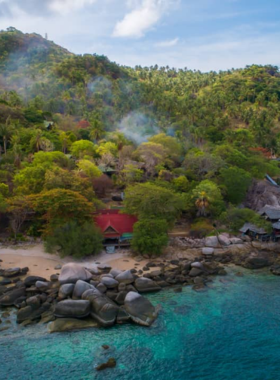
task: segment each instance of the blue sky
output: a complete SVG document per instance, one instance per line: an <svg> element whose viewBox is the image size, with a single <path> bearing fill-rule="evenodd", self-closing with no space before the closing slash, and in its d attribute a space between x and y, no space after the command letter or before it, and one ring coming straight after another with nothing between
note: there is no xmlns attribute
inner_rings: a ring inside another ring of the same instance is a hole
<svg viewBox="0 0 280 380"><path fill-rule="evenodd" d="M125 65L134 66L138 64L148 66L156 64L160 66L183 67L205 71L226 69L243 67L248 64L267 64L280 65L280 0L163 0L0 0L0 29L13 26L25 32L36 32L43 35L47 32L50 39L75 53L90 53L105 54L112 60Z"/></svg>

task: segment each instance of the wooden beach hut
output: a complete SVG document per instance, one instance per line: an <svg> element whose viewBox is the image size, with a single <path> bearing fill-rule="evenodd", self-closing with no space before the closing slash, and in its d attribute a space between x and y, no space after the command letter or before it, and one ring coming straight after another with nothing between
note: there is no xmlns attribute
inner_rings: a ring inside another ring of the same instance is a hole
<svg viewBox="0 0 280 380"><path fill-rule="evenodd" d="M105 247L112 246L125 247L130 245L131 240L133 236L133 229L134 225L137 221L137 217L129 215L120 213L120 210L116 209L105 209L107 210L102 210L94 217L96 225L100 228L104 237L104 241L103 243Z"/></svg>
<svg viewBox="0 0 280 380"><path fill-rule="evenodd" d="M280 207L276 207L268 205L265 205L259 212L259 214L265 218L265 219L274 223L278 222L280 218Z"/></svg>
<svg viewBox="0 0 280 380"><path fill-rule="evenodd" d="M238 231L240 232L244 235L250 236L253 239L264 241L266 241L270 240L270 235L268 235L266 231L262 228L258 227L253 224L249 223L245 223L241 229Z"/></svg>

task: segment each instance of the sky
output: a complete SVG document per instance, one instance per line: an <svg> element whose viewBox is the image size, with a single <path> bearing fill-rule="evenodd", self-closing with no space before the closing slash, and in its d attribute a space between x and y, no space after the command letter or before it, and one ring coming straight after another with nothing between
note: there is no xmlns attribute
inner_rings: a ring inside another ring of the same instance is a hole
<svg viewBox="0 0 280 380"><path fill-rule="evenodd" d="M253 64L270 64L280 66L280 0L274 0L0 0L0 30L12 26L26 33L36 32L44 36L46 32L49 39L77 54L94 53L107 55L111 60L123 65L132 66L138 65L147 66L155 65L194 69L204 71L216 71L242 67Z"/></svg>

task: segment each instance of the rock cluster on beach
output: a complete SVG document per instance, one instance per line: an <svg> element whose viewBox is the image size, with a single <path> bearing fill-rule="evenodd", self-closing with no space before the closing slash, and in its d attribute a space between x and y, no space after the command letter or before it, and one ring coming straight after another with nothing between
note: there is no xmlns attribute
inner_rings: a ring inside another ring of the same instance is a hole
<svg viewBox="0 0 280 380"><path fill-rule="evenodd" d="M66 331L76 328L84 328L96 326L108 327L117 324L132 322L144 326L150 326L158 316L158 310L142 294L158 291L169 286L178 285L192 285L196 291L205 288L209 275L225 275L225 271L219 263L181 260L159 260L148 262L142 271L134 269L123 271L117 270L105 265L99 265L92 268L86 268L78 264L70 263L63 266L60 275L52 275L50 280L35 276L29 276L22 280L18 278L4 277L6 273L12 273L16 276L20 274L26 274L28 269L15 268L8 270L0 270L0 275L5 278L0 282L0 298L0 307L17 306L17 322L24 325L39 322L43 323L52 322L49 326L49 332Z"/></svg>
<svg viewBox="0 0 280 380"><path fill-rule="evenodd" d="M102 264L87 268L75 263L70 263L63 266L60 273L51 275L50 279L34 276L26 276L29 268L18 268L0 269L0 308L14 306L18 309L17 314L17 322L23 325L27 325L35 323L49 323L48 328L50 332L67 331L76 329L101 326L106 327L130 322L145 326L151 326L157 317L159 309L153 306L149 300L142 295L146 293L159 291L164 288L175 286L175 291L181 291L181 287L189 285L196 291L204 291L212 276L221 275L227 275L223 265L231 263L250 269L269 267L273 274L280 275L279 247L273 251L274 246L267 244L252 242L244 242L237 238L229 238L225 236L218 239L214 237L204 239L194 259L190 259L193 248L184 249L180 248L180 257L174 259L158 258L147 262L143 268L121 271Z"/></svg>

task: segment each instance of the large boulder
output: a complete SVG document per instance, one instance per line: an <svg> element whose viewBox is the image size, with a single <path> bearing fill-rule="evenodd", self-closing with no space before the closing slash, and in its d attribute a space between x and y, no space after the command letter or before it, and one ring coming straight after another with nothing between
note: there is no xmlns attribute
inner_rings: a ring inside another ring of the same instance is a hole
<svg viewBox="0 0 280 380"><path fill-rule="evenodd" d="M232 244L236 245L239 244L243 244L243 240L239 238L235 237L234 238L230 238L231 245Z"/></svg>
<svg viewBox="0 0 280 380"><path fill-rule="evenodd" d="M71 297L75 286L74 284L65 284L61 286L59 290L59 294L58 295L60 299L65 299L63 298Z"/></svg>
<svg viewBox="0 0 280 380"><path fill-rule="evenodd" d="M195 277L203 274L205 272L201 269L193 267L189 273L190 278L191 277Z"/></svg>
<svg viewBox="0 0 280 380"><path fill-rule="evenodd" d="M202 255L207 256L205 257L209 257L213 256L214 252L214 248L210 247L206 247L202 248Z"/></svg>
<svg viewBox="0 0 280 380"><path fill-rule="evenodd" d="M0 296L1 296L8 291L9 288L6 287L2 285L0 285Z"/></svg>
<svg viewBox="0 0 280 380"><path fill-rule="evenodd" d="M33 305L29 305L19 310L17 314L17 323L21 323L25 321L31 321L35 320L40 319L42 314L49 310L51 308L51 304L47 303L45 303L35 309L31 306Z"/></svg>
<svg viewBox="0 0 280 380"><path fill-rule="evenodd" d="M6 293L2 296L0 298L0 306L10 306L15 305L17 300L25 296L26 294L26 289L24 288L18 288L20 289L15 289L11 291Z"/></svg>
<svg viewBox="0 0 280 380"><path fill-rule="evenodd" d="M97 323L91 319L82 320L71 318L60 318L48 324L48 330L50 333L59 332L63 332L75 330L80 329L85 329L90 328L97 327Z"/></svg>
<svg viewBox="0 0 280 380"><path fill-rule="evenodd" d="M117 269L111 269L110 273L114 278L120 274L121 272L122 274L122 271Z"/></svg>
<svg viewBox="0 0 280 380"><path fill-rule="evenodd" d="M49 282L43 281L36 281L36 284L35 285L38 290L42 291L46 291L48 288L49 290L49 288L51 284Z"/></svg>
<svg viewBox="0 0 280 380"><path fill-rule="evenodd" d="M86 281L90 281L92 277L92 274L82 266L78 264L74 263L68 263L63 266L61 270L61 273L59 277L59 281L61 285L68 283L75 283L79 280Z"/></svg>
<svg viewBox="0 0 280 380"><path fill-rule="evenodd" d="M208 247L216 248L220 247L220 244L218 240L217 236L208 236L210 237L206 237L205 242L205 246Z"/></svg>
<svg viewBox="0 0 280 380"><path fill-rule="evenodd" d="M101 283L103 284L109 289L118 287L119 284L120 283L113 278L109 277L105 276L107 277L102 277L101 279Z"/></svg>
<svg viewBox="0 0 280 380"><path fill-rule="evenodd" d="M103 294L96 289L90 289L83 294L82 298L89 301L91 306L91 315L95 320L99 322L99 324L106 327L113 325L116 321L117 316L119 308L115 303Z"/></svg>
<svg viewBox="0 0 280 380"><path fill-rule="evenodd" d="M74 288L72 298L75 299L79 299L83 296L81 295L87 290L96 288L94 286L84 281L80 280L78 280L75 285Z"/></svg>
<svg viewBox="0 0 280 380"><path fill-rule="evenodd" d="M218 236L218 238L220 245L224 246L228 246L231 245L231 240L226 236L222 234Z"/></svg>
<svg viewBox="0 0 280 380"><path fill-rule="evenodd" d="M254 257L252 257L254 256L250 257L246 260L244 265L246 268L253 269L258 269L270 266L271 264L271 263L267 258L258 256Z"/></svg>
<svg viewBox="0 0 280 380"><path fill-rule="evenodd" d="M140 293L157 291L161 290L161 287L155 282L152 279L141 277L135 280L135 286L136 288Z"/></svg>
<svg viewBox="0 0 280 380"><path fill-rule="evenodd" d="M70 318L74 317L79 318L83 318L89 315L90 311L90 302L86 300L64 300L62 301L57 303L55 307L54 315L57 317L62 318L68 317Z"/></svg>
<svg viewBox="0 0 280 380"><path fill-rule="evenodd" d="M13 277L21 274L21 268L17 267L13 267L15 268L10 268L5 270L1 270L1 276L9 278L9 277Z"/></svg>
<svg viewBox="0 0 280 380"><path fill-rule="evenodd" d="M118 275L116 276L116 280L120 283L129 284L133 283L135 279L134 275L132 274L130 270L125 270L127 271L122 272Z"/></svg>
<svg viewBox="0 0 280 380"><path fill-rule="evenodd" d="M134 322L140 325L145 326L150 326L154 322L158 315L157 311L150 301L142 296L138 293L134 292L129 292L125 299L124 305L124 309Z"/></svg>
<svg viewBox="0 0 280 380"><path fill-rule="evenodd" d="M203 270L203 268L204 268L202 263L197 261L198 262L194 262L191 264L191 268L197 268Z"/></svg>
<svg viewBox="0 0 280 380"><path fill-rule="evenodd" d="M36 284L37 281L47 282L48 281L44 278L39 276L28 276L28 277L24 279L24 284L26 287L30 287Z"/></svg>

